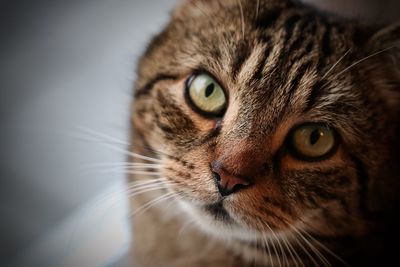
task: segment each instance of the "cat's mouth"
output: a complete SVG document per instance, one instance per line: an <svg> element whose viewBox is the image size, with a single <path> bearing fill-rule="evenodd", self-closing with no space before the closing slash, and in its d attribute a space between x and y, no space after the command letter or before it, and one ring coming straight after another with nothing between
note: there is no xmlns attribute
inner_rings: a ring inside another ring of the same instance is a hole
<svg viewBox="0 0 400 267"><path fill-rule="evenodd" d="M214 219L218 221L233 222L233 220L226 209L225 208L222 201L221 201L211 204L205 206L205 210L214 217Z"/></svg>

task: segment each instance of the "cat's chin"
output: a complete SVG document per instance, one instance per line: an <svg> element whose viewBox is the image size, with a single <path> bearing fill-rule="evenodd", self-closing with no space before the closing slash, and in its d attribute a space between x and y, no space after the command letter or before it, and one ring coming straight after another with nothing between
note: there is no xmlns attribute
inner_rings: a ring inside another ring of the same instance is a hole
<svg viewBox="0 0 400 267"><path fill-rule="evenodd" d="M216 203L209 205L195 205L190 203L183 200L179 200L178 202L180 206L188 216L190 220L194 222L196 226L206 233L223 240L233 240L231 239L246 241L250 242L254 240L255 235L246 229L234 220L226 209L222 205L221 203Z"/></svg>

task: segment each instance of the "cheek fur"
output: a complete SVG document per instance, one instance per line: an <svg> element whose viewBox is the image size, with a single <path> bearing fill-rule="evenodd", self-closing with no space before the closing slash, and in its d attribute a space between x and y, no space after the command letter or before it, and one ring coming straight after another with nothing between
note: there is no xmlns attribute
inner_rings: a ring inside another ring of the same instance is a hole
<svg viewBox="0 0 400 267"><path fill-rule="evenodd" d="M182 150L174 155L182 155L179 157L170 157L170 159L166 161L162 172L164 176L175 184L172 189L181 192L186 196L185 199L202 205L214 203L218 198L218 192L209 167L209 158L205 152L204 154L204 149L195 149L182 154Z"/></svg>
<svg viewBox="0 0 400 267"><path fill-rule="evenodd" d="M300 260L291 266L336 265L325 262L315 250L328 255L344 250L346 255L357 249L358 257L369 264L349 264L356 266L374 265L385 266L390 264L371 264L367 256L385 261L374 249L394 247L374 243L387 237L365 235L372 219L368 205L372 203L378 211L397 211L390 206L398 204L398 157L388 164L391 148L398 155L398 90L398 49L388 49L398 37L398 25L373 34L375 27L329 15L295 1L228 1L186 1L176 8L168 25L151 43L139 63L133 119L134 129L144 142L133 140L139 146L132 149L139 153L140 145L164 152L154 156L162 160L162 174L170 183L168 189L179 194L179 200L192 221L196 221L212 241L213 237L247 240L238 246L236 251L248 260L247 264L231 264L237 266L248 266L260 263L269 266L285 265L282 248L289 244ZM175 255L172 261L161 259L159 264L146 264L154 266L167 265L176 266L176 254L185 263L188 255L198 256L205 243L203 238L198 247L192 235L185 239L172 230L181 226L181 218L172 222L174 227L167 227L163 220L158 220L160 213L154 213L150 220L133 224L139 229L134 236L139 238L139 254L156 259L159 253ZM285 144L288 133L299 122L324 122L337 130L343 142L335 154L317 162L307 162L298 159L287 151ZM193 110L187 103L184 96L186 78L200 69L212 73L228 93L229 103L224 117L216 119L205 118ZM225 157L231 160L225 164L231 175L245 179L248 174L255 177L255 184L222 199L210 170L210 163ZM201 259L202 264L184 264L186 266L221 266L233 257L232 251L225 252L223 243ZM204 205L218 201L227 211L235 223L223 222L205 211ZM382 219L382 230L374 231L392 236L398 226L398 220L389 224ZM257 243L253 240L260 240L261 254L248 254L249 240L257 250ZM315 236L330 249L340 248L331 253L321 248L311 235ZM209 265L207 259L219 253L221 257ZM294 232L293 227L305 232L307 236L302 238ZM141 249L154 241L155 245L147 251ZM376 200L368 198L372 189L376 195ZM279 236L295 237L284 240L277 238L275 232ZM248 137L251 147L241 144ZM354 237L361 237L356 243L350 242ZM398 236L394 234L391 241L397 242ZM314 246L305 244L307 238ZM395 249L387 254L397 255ZM262 166L268 161L271 166Z"/></svg>

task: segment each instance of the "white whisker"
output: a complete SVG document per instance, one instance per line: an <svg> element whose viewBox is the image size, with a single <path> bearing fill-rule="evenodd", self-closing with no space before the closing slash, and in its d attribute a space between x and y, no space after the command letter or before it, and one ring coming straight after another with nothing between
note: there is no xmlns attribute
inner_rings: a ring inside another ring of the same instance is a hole
<svg viewBox="0 0 400 267"><path fill-rule="evenodd" d="M257 236L255 232L253 232L253 236L254 240L256 240L255 244L256 248L256 251L258 251L258 247ZM257 267L257 257L255 253L254 258L254 266Z"/></svg>
<svg viewBox="0 0 400 267"><path fill-rule="evenodd" d="M108 170L100 170L98 171L102 173L115 174L130 174L137 175L154 176L159 176L162 174L158 172L143 171L141 170L133 170L125 169L127 170L117 169L110 169Z"/></svg>
<svg viewBox="0 0 400 267"><path fill-rule="evenodd" d="M128 146L130 145L128 142L121 140L104 133L102 133L93 129L91 129L87 127L79 127L79 130L83 132L81 133L85 133L87 134L91 137L98 137L103 138L104 141L110 141L114 143ZM98 138L97 140L99 140Z"/></svg>
<svg viewBox="0 0 400 267"><path fill-rule="evenodd" d="M80 217L77 221L73 235L79 228L81 223L83 219L79 219L84 217L85 216L89 216L89 214L95 212L99 208L106 210L107 210L102 203L107 202L109 207L111 207L117 203L119 199L125 199L126 195L130 192L135 192L136 194L145 193L147 189L147 191L161 189L160 182L163 182L164 178L160 178L159 180L147 181L146 187L138 183L129 186L120 190L117 190L103 195L98 199L86 207L85 207L80 216Z"/></svg>
<svg viewBox="0 0 400 267"><path fill-rule="evenodd" d="M157 163L161 163L162 161L158 159L142 155L123 149L111 144L106 144L106 143L103 145L115 151L123 153L128 156L148 161ZM82 131L93 135L93 137L104 138L105 138L112 141L118 141L125 145L130 145L125 142L118 140L105 134L100 133L90 129L89 128L81 127Z"/></svg>
<svg viewBox="0 0 400 267"><path fill-rule="evenodd" d="M301 265L304 267L305 267L304 264L294 248L293 247L288 240L285 235L282 235L282 238L285 245L288 249L289 252L296 267L299 267L299 262L298 264L297 260L300 261Z"/></svg>
<svg viewBox="0 0 400 267"><path fill-rule="evenodd" d="M169 180L163 177L158 178L148 179L142 180L138 180L131 182L129 182L129 186L140 184L158 183L160 183L164 182L169 181Z"/></svg>
<svg viewBox="0 0 400 267"><path fill-rule="evenodd" d="M132 213L131 214L130 216L134 216L139 213L142 213L154 206L161 202L174 197L177 196L177 193L171 192L160 196L148 202L141 206Z"/></svg>
<svg viewBox="0 0 400 267"><path fill-rule="evenodd" d="M133 192L128 192L127 196L130 198L136 197L138 195L144 194L150 192L152 192L160 190L164 190L166 189L165 186L157 186L159 187L154 187L144 188L140 190Z"/></svg>
<svg viewBox="0 0 400 267"><path fill-rule="evenodd" d="M128 187L118 191L119 192L114 192L110 194L103 196L104 197L97 202L101 202L107 199L113 200L116 198L120 197L120 195L124 193L128 195L128 197L132 197L146 192L146 190L152 190L165 189L167 185L171 184L173 183L166 182L162 180L157 180L155 181L150 181L147 183L136 184L130 185Z"/></svg>
<svg viewBox="0 0 400 267"><path fill-rule="evenodd" d="M257 0L256 11L255 19L256 18L257 20L258 17L260 5L260 0Z"/></svg>
<svg viewBox="0 0 400 267"><path fill-rule="evenodd" d="M338 77L339 76L350 69L368 59L375 56L387 51L396 47L399 46L398 44L376 52L357 61L352 64L340 72L336 75L334 76Z"/></svg>
<svg viewBox="0 0 400 267"><path fill-rule="evenodd" d="M322 80L327 77L330 72L333 71L333 70L347 55L351 50L351 48L347 50L344 55L340 57L336 63L324 74L326 75L323 75Z"/></svg>
<svg viewBox="0 0 400 267"><path fill-rule="evenodd" d="M241 18L242 32L242 36L244 40L245 38L245 24L244 13L242 4L241 0L237 0L238 2L239 7L240 11Z"/></svg>
<svg viewBox="0 0 400 267"><path fill-rule="evenodd" d="M278 243L278 245L279 247L282 252L283 256L284 263L286 263L288 267L289 266L290 266L288 258L285 250L281 243L281 239L278 235L276 239Z"/></svg>
<svg viewBox="0 0 400 267"><path fill-rule="evenodd" d="M97 168L104 167L138 167L155 168L159 168L163 166L162 164L144 163L126 162L110 162L106 163L98 163L90 164L85 167L87 169Z"/></svg>
<svg viewBox="0 0 400 267"><path fill-rule="evenodd" d="M293 238L295 241L305 253L310 259L314 265L314 266L319 267L319 265L315 260L314 258L304 246L298 239L295 234L294 236L293 234Z"/></svg>
<svg viewBox="0 0 400 267"><path fill-rule="evenodd" d="M347 263L341 258L331 250L324 245L308 233L305 231L303 231L300 229L297 230L302 231L302 233L306 235L311 239L319 246L329 254L336 259L346 266L349 267L351 266Z"/></svg>
<svg viewBox="0 0 400 267"><path fill-rule="evenodd" d="M122 149L119 148L114 146L108 145L104 145L117 152L119 152L126 154L124 155L130 156L135 158L144 160L156 163L161 163L162 161L158 159L157 159L142 155L132 152Z"/></svg>
<svg viewBox="0 0 400 267"><path fill-rule="evenodd" d="M293 225L292 229L297 232L297 233L310 248L321 261L325 266L329 266L332 267L332 266L329 262L324 255L322 255L314 245L306 239L300 231L298 231Z"/></svg>
<svg viewBox="0 0 400 267"><path fill-rule="evenodd" d="M128 188L126 191L126 193L135 193L140 190L152 188L157 188L161 187L165 189L166 188L165 186L169 184L164 182L165 183L155 182L157 183L150 184L136 185L138 186Z"/></svg>
<svg viewBox="0 0 400 267"><path fill-rule="evenodd" d="M204 16L208 16L207 12L200 7L196 2L197 1L192 1L192 0L190 1L192 5L193 4L199 11L200 9L200 11Z"/></svg>
<svg viewBox="0 0 400 267"><path fill-rule="evenodd" d="M270 226L266 223L264 224L267 226L271 233L274 239L279 241L276 237L275 233ZM276 255L278 256L278 251L276 247L274 242L272 242L272 246L274 251ZM279 267L282 267L282 263L279 256L278 258L277 256L278 261Z"/></svg>
<svg viewBox="0 0 400 267"><path fill-rule="evenodd" d="M271 251L269 246L268 237L266 237L264 233L261 233L266 246L269 258L271 266L275 265L274 264L274 262L272 258Z"/></svg>

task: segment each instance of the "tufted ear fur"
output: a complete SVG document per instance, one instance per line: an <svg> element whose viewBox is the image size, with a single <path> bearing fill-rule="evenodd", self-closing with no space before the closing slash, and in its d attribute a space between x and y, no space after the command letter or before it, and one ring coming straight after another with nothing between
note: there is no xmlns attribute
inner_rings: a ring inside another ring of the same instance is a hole
<svg viewBox="0 0 400 267"><path fill-rule="evenodd" d="M222 9L237 8L240 6L243 8L247 7L248 8L250 7L255 9L264 6L282 5L298 1L299 0L266 0L262 1L252 0L180 0L173 11L172 14L174 18L189 17L193 17L208 16ZM212 17L208 18L212 20Z"/></svg>
<svg viewBox="0 0 400 267"><path fill-rule="evenodd" d="M389 106L393 109L400 111L400 37L400 21L398 22L379 30L369 39L368 48L369 55L376 55L377 60L373 61L372 66L374 73L377 73L376 80L379 89L381 87L381 91Z"/></svg>
<svg viewBox="0 0 400 267"><path fill-rule="evenodd" d="M380 47L387 47L396 46L397 48L397 52L399 52L400 46L399 48L400 40L400 21L399 21L395 23L383 28L384 29L378 30L375 34L374 33L370 39L370 43L375 46Z"/></svg>
<svg viewBox="0 0 400 267"><path fill-rule="evenodd" d="M221 1L211 0L181 0L176 6L172 14L174 18L187 17L200 17L206 15L212 14L218 10L222 7L227 7L237 5L239 0L225 0Z"/></svg>
<svg viewBox="0 0 400 267"><path fill-rule="evenodd" d="M400 183L398 178L400 174L400 168L399 164L400 156L400 143L397 138L400 133L400 22L391 25L377 31L369 38L367 45L367 52L364 58L369 58L362 63L367 70L368 79L375 85L377 92L387 105L386 121L391 124L390 128L394 129L389 141L391 152L386 164L385 168L379 171L378 177L386 177L383 179L378 179L369 185L369 191L371 195L368 198L370 203L368 204L370 211L376 211L389 206L400 201L398 193L400 189ZM380 202L379 207L375 205Z"/></svg>

